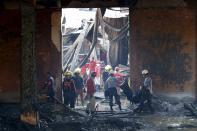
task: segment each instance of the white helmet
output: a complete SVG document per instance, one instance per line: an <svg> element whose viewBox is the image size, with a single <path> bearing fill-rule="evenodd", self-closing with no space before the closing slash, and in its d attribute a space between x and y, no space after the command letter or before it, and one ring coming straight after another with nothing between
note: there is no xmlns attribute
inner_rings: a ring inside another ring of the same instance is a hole
<svg viewBox="0 0 197 131"><path fill-rule="evenodd" d="M148 70L144 69L142 72L142 75L148 74L149 73Z"/></svg>
<svg viewBox="0 0 197 131"><path fill-rule="evenodd" d="M81 71L81 69L79 67L75 69L74 72L75 73L80 73Z"/></svg>

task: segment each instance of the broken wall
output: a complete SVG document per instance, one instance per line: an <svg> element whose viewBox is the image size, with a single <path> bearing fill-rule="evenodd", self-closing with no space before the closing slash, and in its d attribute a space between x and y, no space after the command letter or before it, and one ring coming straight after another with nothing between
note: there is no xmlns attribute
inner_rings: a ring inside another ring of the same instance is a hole
<svg viewBox="0 0 197 131"><path fill-rule="evenodd" d="M155 91L162 92L169 92L184 91L192 93L195 89L195 77L196 67L195 63L196 59L195 55L196 33L195 11L188 8L184 8L172 7L170 8L144 8L136 9L134 13L132 13L132 36L131 44L135 44L135 50L136 55L134 60L137 61L132 64L132 58L131 61L131 67L135 68L137 66L138 70L133 74L137 75L136 73L141 73L141 70L145 68L149 70L153 78L153 87ZM134 78L140 78L139 74L138 76Z"/></svg>

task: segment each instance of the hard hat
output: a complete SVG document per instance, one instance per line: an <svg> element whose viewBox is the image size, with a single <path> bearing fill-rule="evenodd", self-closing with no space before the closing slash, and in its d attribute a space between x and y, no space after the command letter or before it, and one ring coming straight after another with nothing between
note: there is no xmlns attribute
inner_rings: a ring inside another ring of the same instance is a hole
<svg viewBox="0 0 197 131"><path fill-rule="evenodd" d="M106 65L105 67L105 71L109 71L113 69L112 68L110 65Z"/></svg>
<svg viewBox="0 0 197 131"><path fill-rule="evenodd" d="M149 73L148 70L144 69L142 72L143 76L144 75Z"/></svg>
<svg viewBox="0 0 197 131"><path fill-rule="evenodd" d="M120 68L119 67L115 67L115 71L119 71Z"/></svg>
<svg viewBox="0 0 197 131"><path fill-rule="evenodd" d="M80 73L81 71L81 69L80 68L76 68L74 71L74 73Z"/></svg>
<svg viewBox="0 0 197 131"><path fill-rule="evenodd" d="M64 76L72 76L72 72L70 71L66 71L64 74Z"/></svg>

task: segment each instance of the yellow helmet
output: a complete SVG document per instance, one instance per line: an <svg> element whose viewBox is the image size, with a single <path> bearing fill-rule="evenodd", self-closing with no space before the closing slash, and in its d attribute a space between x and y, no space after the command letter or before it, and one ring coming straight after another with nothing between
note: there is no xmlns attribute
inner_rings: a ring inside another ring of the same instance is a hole
<svg viewBox="0 0 197 131"><path fill-rule="evenodd" d="M76 68L74 71L74 73L80 73L81 71L81 69L80 68Z"/></svg>
<svg viewBox="0 0 197 131"><path fill-rule="evenodd" d="M64 76L72 76L72 72L70 71L66 71L65 73L64 71Z"/></svg>
<svg viewBox="0 0 197 131"><path fill-rule="evenodd" d="M112 70L112 67L110 65L106 65L105 67L105 71L109 71L108 72Z"/></svg>

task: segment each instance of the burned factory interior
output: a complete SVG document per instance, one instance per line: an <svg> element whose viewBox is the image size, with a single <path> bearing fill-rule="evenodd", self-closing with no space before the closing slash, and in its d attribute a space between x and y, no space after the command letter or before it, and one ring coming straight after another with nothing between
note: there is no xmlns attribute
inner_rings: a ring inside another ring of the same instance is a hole
<svg viewBox="0 0 197 131"><path fill-rule="evenodd" d="M197 0L0 0L0 115L0 131L168 131L175 131L179 130L188 131L197 131L197 72L196 68L197 60Z"/></svg>

